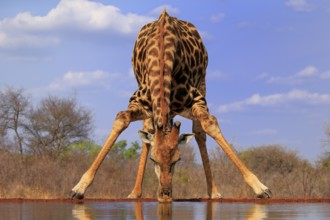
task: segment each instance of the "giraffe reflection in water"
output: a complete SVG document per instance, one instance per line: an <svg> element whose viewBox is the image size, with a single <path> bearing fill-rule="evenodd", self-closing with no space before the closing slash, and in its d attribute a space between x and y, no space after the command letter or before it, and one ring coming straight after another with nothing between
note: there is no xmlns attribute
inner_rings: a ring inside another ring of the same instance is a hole
<svg viewBox="0 0 330 220"><path fill-rule="evenodd" d="M95 212L93 208L89 207L88 205L82 204L77 204L73 206L72 215L75 219L84 220L90 220L94 219L94 212Z"/></svg>
<svg viewBox="0 0 330 220"><path fill-rule="evenodd" d="M100 210L96 209L84 204L77 204L73 206L72 214L75 219L84 220L91 220L101 216L105 217L142 220L147 219L169 220L176 219L204 219L208 220L219 219L229 219L236 218L250 220L260 220L268 217L267 205L259 204L234 204L229 204L214 202L188 203L157 203L159 204L151 203L145 203L140 201L136 201L128 204L130 207L126 210L117 207L113 204L113 208ZM123 207L127 207L124 204Z"/></svg>
<svg viewBox="0 0 330 220"><path fill-rule="evenodd" d="M157 214L158 220L171 220L172 218L172 204L170 203L159 203L157 206Z"/></svg>

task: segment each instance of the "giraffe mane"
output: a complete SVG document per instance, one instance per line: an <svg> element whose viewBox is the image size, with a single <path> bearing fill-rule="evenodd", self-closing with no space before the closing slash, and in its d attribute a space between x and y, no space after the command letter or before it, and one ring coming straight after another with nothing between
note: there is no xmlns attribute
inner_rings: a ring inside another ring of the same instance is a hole
<svg viewBox="0 0 330 220"><path fill-rule="evenodd" d="M165 35L164 30L165 22L166 10L164 10L164 11L160 16L158 20L159 32L158 42L159 48L159 58L158 56L159 62L159 68L160 72L159 75L160 95L161 118L162 120L160 125L157 124L158 127L163 127L165 130L167 119L167 108L166 103L164 97L164 56L165 50L164 45Z"/></svg>

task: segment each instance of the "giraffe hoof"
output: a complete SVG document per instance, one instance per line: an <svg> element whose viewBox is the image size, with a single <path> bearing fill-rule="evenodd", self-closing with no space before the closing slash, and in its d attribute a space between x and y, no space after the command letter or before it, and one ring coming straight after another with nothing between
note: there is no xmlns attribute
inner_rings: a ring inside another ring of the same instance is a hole
<svg viewBox="0 0 330 220"><path fill-rule="evenodd" d="M141 198L141 195L135 194L136 193L132 193L130 194L129 194L127 198L132 199L136 199Z"/></svg>
<svg viewBox="0 0 330 220"><path fill-rule="evenodd" d="M221 194L217 192L218 193L212 193L211 198L212 199L218 199L222 198L222 195Z"/></svg>
<svg viewBox="0 0 330 220"><path fill-rule="evenodd" d="M71 191L69 194L70 198L75 199L76 199L80 200L84 198L84 194L80 194L75 192L72 190Z"/></svg>
<svg viewBox="0 0 330 220"><path fill-rule="evenodd" d="M272 193L270 189L267 189L265 190L260 194L257 195L257 198L271 198L272 197Z"/></svg>

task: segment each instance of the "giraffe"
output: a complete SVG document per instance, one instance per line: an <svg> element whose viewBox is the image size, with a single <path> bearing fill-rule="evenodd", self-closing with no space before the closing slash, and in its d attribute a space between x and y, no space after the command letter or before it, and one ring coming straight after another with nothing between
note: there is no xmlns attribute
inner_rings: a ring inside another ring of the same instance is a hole
<svg viewBox="0 0 330 220"><path fill-rule="evenodd" d="M126 129L132 121L143 120L143 130L139 132L143 142L136 182L129 198L139 198L142 194L142 183L148 154L151 150L151 158L155 164L155 171L159 180L158 201L163 202L172 201L172 178L174 165L180 158L177 145L181 142L187 142L193 135L179 135L180 122L173 123L173 119L177 114L193 121L193 132L199 148L206 178L207 190L209 198L217 198L221 197L214 182L210 166L206 145L206 134L213 138L225 152L241 173L245 181L252 189L259 198L271 198L271 192L242 162L223 136L218 123L216 117L210 114L208 108L205 97L206 93L205 77L208 60L207 52L200 36L194 25L188 22L172 17L164 10L156 21L150 22L142 27L136 39L132 57L133 70L139 87L130 98L127 110L121 111L117 114L111 131L100 152L90 167L83 175L78 183L71 191L71 198L82 199L86 190L91 184L97 171L105 157L122 131Z"/></svg>

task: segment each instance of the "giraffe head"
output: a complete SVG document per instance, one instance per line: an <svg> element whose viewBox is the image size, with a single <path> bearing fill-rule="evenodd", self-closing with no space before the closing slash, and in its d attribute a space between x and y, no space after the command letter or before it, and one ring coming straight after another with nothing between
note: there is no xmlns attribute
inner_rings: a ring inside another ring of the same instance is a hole
<svg viewBox="0 0 330 220"><path fill-rule="evenodd" d="M172 178L174 171L174 167L176 163L180 160L180 154L179 150L178 145L188 143L194 135L192 134L183 134L179 135L181 122L176 121L170 132L165 132L161 129L156 129L155 133L151 134L143 131L139 131L142 141L151 145L151 152L150 159L154 162L155 168L155 172L159 180L158 193L157 197L159 202L172 202Z"/></svg>

